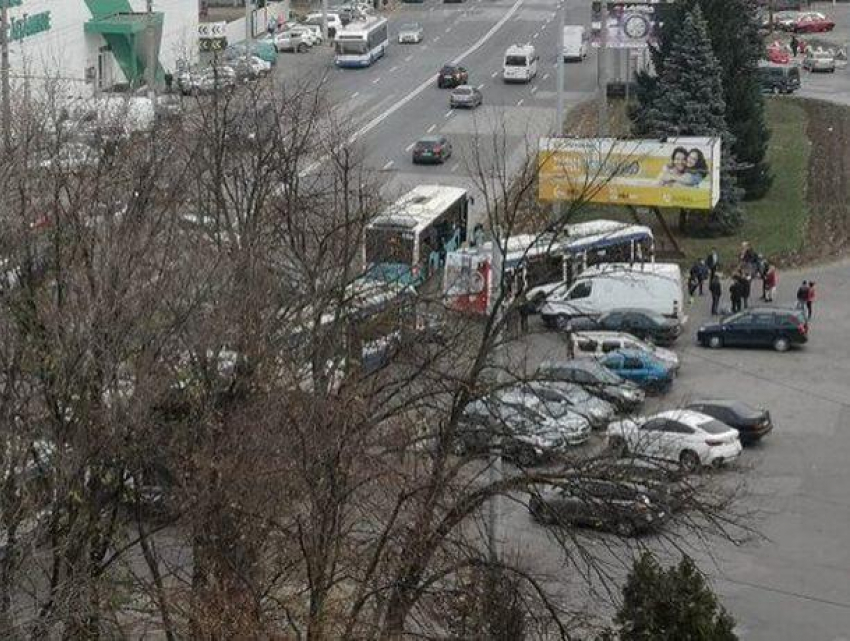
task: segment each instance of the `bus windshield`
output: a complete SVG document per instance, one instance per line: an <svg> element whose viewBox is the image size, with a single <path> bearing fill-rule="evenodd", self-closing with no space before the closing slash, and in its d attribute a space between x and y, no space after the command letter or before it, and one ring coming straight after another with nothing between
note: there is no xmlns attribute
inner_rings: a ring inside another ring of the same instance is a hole
<svg viewBox="0 0 850 641"><path fill-rule="evenodd" d="M359 55L367 53L367 45L365 41L361 40L336 40L336 53L339 55Z"/></svg>

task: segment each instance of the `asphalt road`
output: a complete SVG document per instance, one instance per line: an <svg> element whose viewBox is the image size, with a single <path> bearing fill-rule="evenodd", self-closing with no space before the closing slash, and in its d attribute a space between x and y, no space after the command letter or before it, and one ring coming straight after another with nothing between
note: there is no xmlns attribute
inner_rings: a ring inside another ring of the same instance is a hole
<svg viewBox="0 0 850 641"><path fill-rule="evenodd" d="M536 147L538 137L551 131L555 123L557 24L555 0L471 0L453 5L430 0L420 4L405 4L388 15L390 23L390 46L385 57L367 69L335 69L330 47L315 48L308 54L280 54L277 74L283 77L305 74L327 74L330 101L338 106L339 114L354 123L369 166L384 173L384 195L391 199L416 185L428 182L463 186L477 192L471 167L475 158L483 158L485 166L493 160L494 138L507 152L507 169L517 168L530 148ZM485 104L477 110L450 110L449 91L436 88L435 73L446 62L458 62L470 71L469 83L481 89ZM513 43L533 43L540 57L538 77L529 84L504 85L500 77L505 49ZM595 95L596 62L593 52L585 62L565 65L566 109ZM419 136L440 132L450 137L454 150L453 157L443 166L413 166L410 149ZM416 45L398 45L395 39L399 25L416 21L424 27L424 42ZM580 0L566 0L567 23L589 24L589 4ZM486 140L479 147L475 152L475 140Z"/></svg>

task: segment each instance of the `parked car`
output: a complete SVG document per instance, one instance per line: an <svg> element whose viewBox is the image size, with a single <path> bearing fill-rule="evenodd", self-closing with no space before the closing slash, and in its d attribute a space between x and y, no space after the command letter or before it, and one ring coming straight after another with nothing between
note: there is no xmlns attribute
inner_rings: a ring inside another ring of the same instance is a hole
<svg viewBox="0 0 850 641"><path fill-rule="evenodd" d="M720 348L725 346L742 347L773 347L776 351L785 352L795 345L800 345L808 342L808 323L802 312L776 308L752 308L722 319L720 322L702 325L697 332L697 340L703 347Z"/></svg>
<svg viewBox="0 0 850 641"><path fill-rule="evenodd" d="M266 39L252 41L248 47L251 56L255 56L272 65L277 64L277 52L274 43ZM246 51L246 47L245 43L237 43L227 47L224 54L225 61L240 57L245 57Z"/></svg>
<svg viewBox="0 0 850 641"><path fill-rule="evenodd" d="M463 66L449 64L445 64L438 73L437 84L438 88L454 88L468 83L469 77L468 71Z"/></svg>
<svg viewBox="0 0 850 641"><path fill-rule="evenodd" d="M673 373L663 362L646 352L638 350L619 350L602 356L599 362L625 380L633 382L645 390L659 392L667 390L672 383Z"/></svg>
<svg viewBox="0 0 850 641"><path fill-rule="evenodd" d="M819 33L832 31L835 27L835 22L825 16L824 14L816 12L808 12L800 15L793 23L790 30L796 33Z"/></svg>
<svg viewBox="0 0 850 641"><path fill-rule="evenodd" d="M574 331L571 338L576 356L585 356L600 357L608 353L623 349L639 350L650 354L662 362L670 369L675 372L679 371L680 363L678 355L673 351L642 340L629 333L617 331L599 330L591 330L589 331Z"/></svg>
<svg viewBox="0 0 850 641"><path fill-rule="evenodd" d="M808 50L802 63L803 68L811 72L821 72L834 73L836 69L836 62L833 54L827 50L820 49L816 50Z"/></svg>
<svg viewBox="0 0 850 641"><path fill-rule="evenodd" d="M676 461L687 471L695 471L704 466L717 466L737 459L742 449L738 431L707 415L690 410L671 410L645 417L627 418L610 424L607 431L609 448L618 456L631 454L652 459Z"/></svg>
<svg viewBox="0 0 850 641"><path fill-rule="evenodd" d="M786 31L792 31L794 25L800 16L800 10L784 10L782 11L778 11L774 13L773 22L776 28Z"/></svg>
<svg viewBox="0 0 850 641"><path fill-rule="evenodd" d="M332 41L334 39L336 34L343 26L343 22L339 13L329 12L326 14L328 38ZM319 12L307 14L302 24L315 25L322 29L323 23L323 14Z"/></svg>
<svg viewBox="0 0 850 641"><path fill-rule="evenodd" d="M688 505L699 487L696 477L689 476L679 465L664 461L652 460L630 457L619 458L607 457L600 457L583 464L576 472L585 476L644 487L657 497L674 512Z"/></svg>
<svg viewBox="0 0 850 641"><path fill-rule="evenodd" d="M547 524L588 526L614 532L622 536L631 536L658 528L669 518L670 509L648 490L626 483L594 479L572 482L568 487L551 486L540 489L530 497L528 508L531 515L536 521Z"/></svg>
<svg viewBox="0 0 850 641"><path fill-rule="evenodd" d="M547 381L535 381L528 384L535 394L545 402L563 403L570 410L587 420L591 427L597 429L605 427L615 418L616 410L612 404L590 393L579 385Z"/></svg>
<svg viewBox="0 0 850 641"><path fill-rule="evenodd" d="M430 135L419 139L415 144L412 151L412 160L414 164L433 163L442 164L451 157L452 151L451 144L445 136L441 135Z"/></svg>
<svg viewBox="0 0 850 641"><path fill-rule="evenodd" d="M287 25L286 31L294 35L300 36L305 43L310 46L315 46L323 44L323 37L321 29L318 25L298 24Z"/></svg>
<svg viewBox="0 0 850 641"><path fill-rule="evenodd" d="M622 308L606 313L600 316L597 323L598 328L602 330L627 332L639 338L663 345L669 345L676 341L683 329L678 319L666 317L656 311L641 309Z"/></svg>
<svg viewBox="0 0 850 641"><path fill-rule="evenodd" d="M207 94L223 90L235 88L237 81L236 73L230 65L219 65L215 67L211 66L201 70L191 71L181 76L178 82L181 92L185 94Z"/></svg>
<svg viewBox="0 0 850 641"><path fill-rule="evenodd" d="M789 94L799 89L801 85L800 72L798 67L794 66L786 66L764 63L759 65L759 77L761 88L763 92L778 94Z"/></svg>
<svg viewBox="0 0 850 641"><path fill-rule="evenodd" d="M450 108L460 107L469 108L475 108L481 105L483 101L482 93L476 88L468 85L460 85L454 89L450 95Z"/></svg>
<svg viewBox="0 0 850 641"><path fill-rule="evenodd" d="M237 58L228 62L228 66L232 68L236 75L236 79L240 81L250 80L254 80L266 75L271 72L271 65L254 56L248 59L242 58Z"/></svg>
<svg viewBox="0 0 850 641"><path fill-rule="evenodd" d="M289 52L304 53L309 51L311 45L306 41L303 33L285 30L271 36L277 52Z"/></svg>
<svg viewBox="0 0 850 641"><path fill-rule="evenodd" d="M498 391L491 395L492 401L514 405L523 405L555 421L562 432L566 443L570 445L579 445L588 441L591 433L591 426L589 421L583 416L574 410L571 403L561 395L540 386L518 384Z"/></svg>
<svg viewBox="0 0 850 641"><path fill-rule="evenodd" d="M489 453L494 445L494 436L498 439L501 453L507 459L521 466L532 466L564 453L569 446L564 432L555 420L525 405L506 403L493 398L476 401L468 405L459 424L455 446L457 454L462 456Z"/></svg>
<svg viewBox="0 0 850 641"><path fill-rule="evenodd" d="M398 35L398 44L417 44L422 42L424 35L424 30L419 23L408 23L403 25L399 28Z"/></svg>
<svg viewBox="0 0 850 641"><path fill-rule="evenodd" d="M685 408L710 416L727 425L738 430L740 440L744 446L758 441L774 428L769 410L757 408L738 400L731 400L715 399L713 400L699 400L691 403Z"/></svg>
<svg viewBox="0 0 850 641"><path fill-rule="evenodd" d="M772 44L767 47L767 58L770 63L786 65L791 63L791 53L785 45L777 42Z"/></svg>
<svg viewBox="0 0 850 641"><path fill-rule="evenodd" d="M544 361L537 370L536 379L577 384L594 394L614 404L619 411L633 411L645 401L645 393L634 384L624 380L596 361L584 359L574 359L563 361Z"/></svg>

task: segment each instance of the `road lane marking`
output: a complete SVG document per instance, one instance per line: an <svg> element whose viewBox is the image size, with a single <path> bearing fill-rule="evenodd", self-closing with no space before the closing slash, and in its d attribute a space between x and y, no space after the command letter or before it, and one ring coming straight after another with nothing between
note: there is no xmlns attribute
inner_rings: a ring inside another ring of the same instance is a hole
<svg viewBox="0 0 850 641"><path fill-rule="evenodd" d="M524 100L525 99L521 99L517 102L517 106L521 106L523 104Z"/></svg>
<svg viewBox="0 0 850 641"><path fill-rule="evenodd" d="M438 42L440 38L441 37L437 36L431 41L434 42Z"/></svg>
<svg viewBox="0 0 850 641"><path fill-rule="evenodd" d="M481 89L483 89L484 85L483 83L479 85L478 84L477 88L480 92Z"/></svg>
<svg viewBox="0 0 850 641"><path fill-rule="evenodd" d="M411 143L405 148L405 152L409 152L412 150L416 143L416 141L415 141Z"/></svg>
<svg viewBox="0 0 850 641"><path fill-rule="evenodd" d="M372 84L376 84L380 82L381 81L381 77L378 77L372 81Z"/></svg>
<svg viewBox="0 0 850 641"><path fill-rule="evenodd" d="M453 110L449 110L444 116L444 118L450 118L453 114L454 113Z"/></svg>
<svg viewBox="0 0 850 641"><path fill-rule="evenodd" d="M494 71L491 75L491 78L495 78L498 74L498 71Z"/></svg>
<svg viewBox="0 0 850 641"><path fill-rule="evenodd" d="M351 97L352 99L356 98L359 94L359 92L354 92Z"/></svg>
<svg viewBox="0 0 850 641"><path fill-rule="evenodd" d="M450 33L452 29L452 27L450 26L445 29L445 33Z"/></svg>
<svg viewBox="0 0 850 641"><path fill-rule="evenodd" d="M390 160L383 166L382 170L385 171L389 170L393 165L394 163L394 161Z"/></svg>
<svg viewBox="0 0 850 641"><path fill-rule="evenodd" d="M531 88L531 93L533 94L537 91L538 87L536 86L535 86Z"/></svg>
<svg viewBox="0 0 850 641"><path fill-rule="evenodd" d="M397 65L390 68L390 72L392 72L396 71L399 67Z"/></svg>
<svg viewBox="0 0 850 641"><path fill-rule="evenodd" d="M436 124L432 124L427 130L426 133L430 133L434 131L436 128Z"/></svg>
<svg viewBox="0 0 850 641"><path fill-rule="evenodd" d="M377 115L350 136L346 142L350 144L366 134L417 97L437 80L438 74L434 73L406 96L385 111ZM503 26L512 18L523 4L524 0L516 0L507 11L491 28L466 50L454 59L451 63L458 64L479 49ZM301 176L309 175L322 165L326 156L309 164L300 172Z"/></svg>
<svg viewBox="0 0 850 641"><path fill-rule="evenodd" d="M459 167L459 163L455 163L450 169L452 172L456 172Z"/></svg>
<svg viewBox="0 0 850 641"><path fill-rule="evenodd" d="M404 59L405 62L409 62L412 58L412 54L407 56Z"/></svg>
<svg viewBox="0 0 850 641"><path fill-rule="evenodd" d="M548 78L550 74L549 73L545 73L542 77L543 82L544 81Z"/></svg>
<svg viewBox="0 0 850 641"><path fill-rule="evenodd" d="M533 34L532 39L536 39L540 36L539 31Z"/></svg>

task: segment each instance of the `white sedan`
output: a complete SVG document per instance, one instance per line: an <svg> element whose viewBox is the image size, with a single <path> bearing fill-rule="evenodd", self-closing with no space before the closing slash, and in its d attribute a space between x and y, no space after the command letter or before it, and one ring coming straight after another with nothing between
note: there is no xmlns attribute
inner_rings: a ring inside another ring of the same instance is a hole
<svg viewBox="0 0 850 641"><path fill-rule="evenodd" d="M670 410L646 417L636 417L610 423L607 431L609 448L618 455L632 454L649 458L675 461L689 471L694 471L703 466L717 466L737 459L742 450L738 431L711 417L691 410Z"/></svg>
<svg viewBox="0 0 850 641"><path fill-rule="evenodd" d="M399 44L417 44L422 42L424 33L422 26L417 23L410 23L408 24L404 24L399 28L398 35L398 40Z"/></svg>

